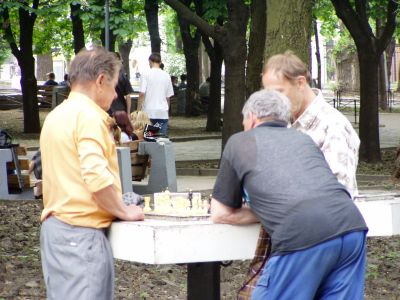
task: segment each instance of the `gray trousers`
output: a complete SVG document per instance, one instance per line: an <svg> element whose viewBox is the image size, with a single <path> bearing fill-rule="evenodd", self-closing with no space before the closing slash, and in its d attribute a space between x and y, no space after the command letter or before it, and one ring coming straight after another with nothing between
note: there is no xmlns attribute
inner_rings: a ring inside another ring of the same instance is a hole
<svg viewBox="0 0 400 300"><path fill-rule="evenodd" d="M42 268L47 291L47 298L56 300L63 299L83 300L96 299L101 299L108 300L113 299L114 287L114 265L112 251L109 243L105 235L104 230L84 227L72 226L61 221L54 217L50 217L42 223L40 236Z"/></svg>

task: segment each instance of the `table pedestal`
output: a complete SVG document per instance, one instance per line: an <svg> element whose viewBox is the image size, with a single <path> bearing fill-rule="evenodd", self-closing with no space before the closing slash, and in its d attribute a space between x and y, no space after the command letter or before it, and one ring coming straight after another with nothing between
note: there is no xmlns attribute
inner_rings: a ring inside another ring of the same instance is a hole
<svg viewBox="0 0 400 300"><path fill-rule="evenodd" d="M220 262L206 262L204 263L193 263L187 264L187 300L202 300L206 299L211 300L220 300Z"/></svg>

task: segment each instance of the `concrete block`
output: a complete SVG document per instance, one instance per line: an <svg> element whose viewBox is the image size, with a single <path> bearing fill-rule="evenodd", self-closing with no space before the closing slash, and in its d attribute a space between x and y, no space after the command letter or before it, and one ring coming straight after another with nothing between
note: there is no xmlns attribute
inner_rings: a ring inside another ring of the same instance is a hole
<svg viewBox="0 0 400 300"><path fill-rule="evenodd" d="M163 264L184 263L205 262L229 260L237 260L252 259L254 254L259 232L260 224L254 224L241 226L237 225L215 224L208 220L200 221L175 221L146 219L145 221L137 222L113 222L108 235L113 251L114 257L118 259L151 264Z"/></svg>
<svg viewBox="0 0 400 300"><path fill-rule="evenodd" d="M394 197L394 194L387 193L385 194L379 194L371 196L361 197L355 203L365 220L369 229L368 236L385 236L400 235L400 199Z"/></svg>
<svg viewBox="0 0 400 300"><path fill-rule="evenodd" d="M11 149L0 149L0 197L5 197L9 195L8 187L7 166L7 162L13 161L13 159Z"/></svg>

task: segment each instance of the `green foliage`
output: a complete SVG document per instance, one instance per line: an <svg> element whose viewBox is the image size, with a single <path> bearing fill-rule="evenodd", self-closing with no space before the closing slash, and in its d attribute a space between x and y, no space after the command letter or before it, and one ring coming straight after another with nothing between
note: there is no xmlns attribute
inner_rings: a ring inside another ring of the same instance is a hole
<svg viewBox="0 0 400 300"><path fill-rule="evenodd" d="M185 59L184 55L183 54L175 53L166 53L164 54L163 55L163 61L165 65L165 70L171 75L179 76L182 74L186 74Z"/></svg>
<svg viewBox="0 0 400 300"><path fill-rule="evenodd" d="M10 57L11 53L8 43L3 39L0 39L0 66Z"/></svg>
<svg viewBox="0 0 400 300"><path fill-rule="evenodd" d="M69 16L69 3L64 0L53 1L49 1L42 6L38 11L37 15L38 15L35 25L34 36L34 52L37 54L43 54L51 52L57 54L62 53L67 56L71 56L73 52L73 46L72 25Z"/></svg>
<svg viewBox="0 0 400 300"><path fill-rule="evenodd" d="M339 38L335 44L332 52L334 57L337 61L342 56L346 56L357 52L356 47L354 41L347 29L343 29L340 33L340 34Z"/></svg>
<svg viewBox="0 0 400 300"><path fill-rule="evenodd" d="M126 41L129 39L133 39L137 37L139 33L147 30L145 17L143 8L144 6L144 0L126 0L122 1L122 7L118 7L116 0L110 0L110 29L116 37L118 41ZM82 6L82 12L81 17L84 23L85 32L91 42L99 44L101 32L105 27L105 21L104 0L101 1L97 0L86 0L87 5Z"/></svg>
<svg viewBox="0 0 400 300"><path fill-rule="evenodd" d="M203 1L203 9L204 11L203 18L211 24L215 24L217 19L220 17L224 18L222 19L227 19L227 8L226 1L218 0L205 0L207 1Z"/></svg>
<svg viewBox="0 0 400 300"><path fill-rule="evenodd" d="M313 17L317 19L317 20L321 22L320 34L328 39L332 39L336 37L339 33L339 20L335 13L334 8L330 0L318 0L314 2L313 13Z"/></svg>
<svg viewBox="0 0 400 300"><path fill-rule="evenodd" d="M164 21L165 30L166 36L166 40L167 52L170 53L182 53L182 49L176 49L176 45L177 39L181 40L181 37L179 31L179 26L177 16L174 10L168 6L165 6L162 10Z"/></svg>

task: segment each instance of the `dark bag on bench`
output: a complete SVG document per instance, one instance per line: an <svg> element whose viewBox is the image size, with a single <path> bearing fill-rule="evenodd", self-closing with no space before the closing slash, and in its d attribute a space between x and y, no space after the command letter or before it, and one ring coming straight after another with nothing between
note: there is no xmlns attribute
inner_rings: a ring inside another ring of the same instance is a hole
<svg viewBox="0 0 400 300"><path fill-rule="evenodd" d="M10 134L5 130L4 129L0 129L0 148L9 148L13 146L12 142L12 138Z"/></svg>

